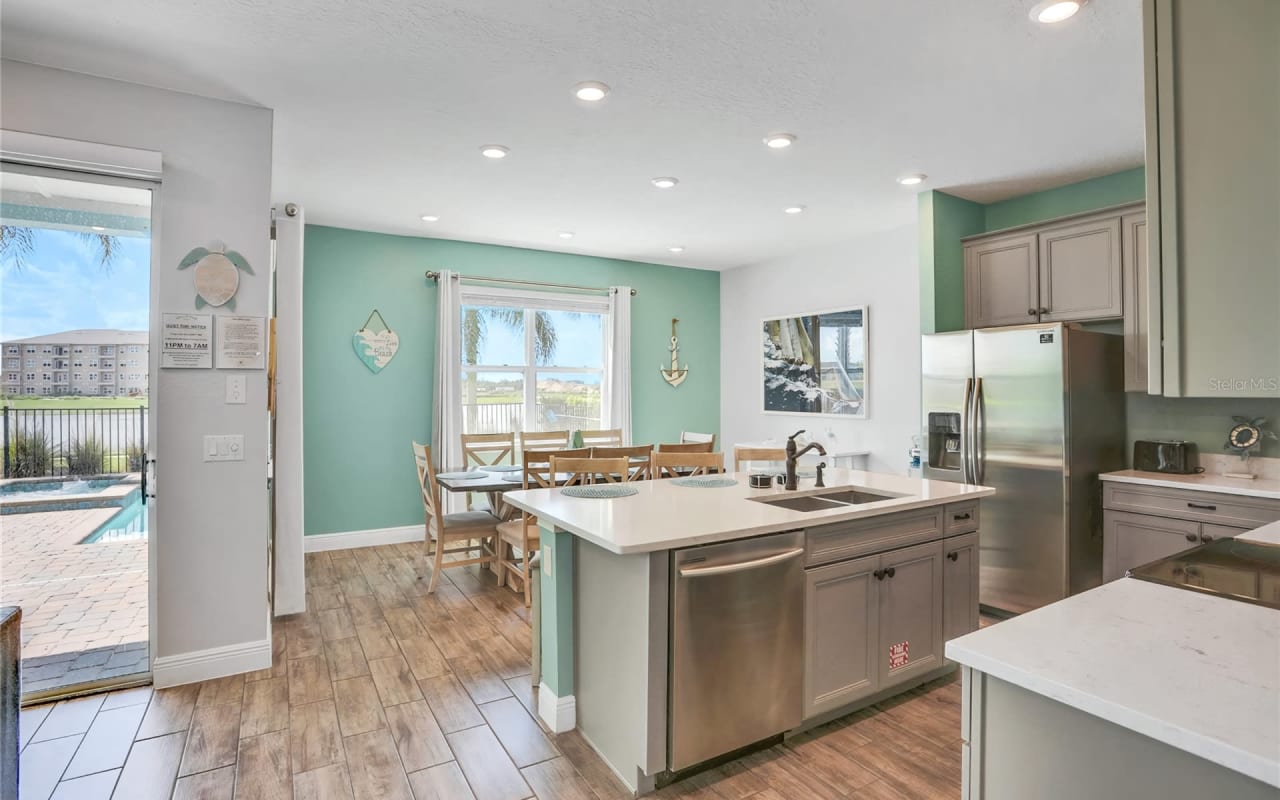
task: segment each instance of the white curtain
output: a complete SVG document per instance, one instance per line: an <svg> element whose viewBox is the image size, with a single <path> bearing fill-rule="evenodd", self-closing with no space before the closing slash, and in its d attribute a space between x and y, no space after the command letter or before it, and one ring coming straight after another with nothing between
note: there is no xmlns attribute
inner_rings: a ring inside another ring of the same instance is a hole
<svg viewBox="0 0 1280 800"><path fill-rule="evenodd" d="M461 379L461 283L456 273L446 270L441 272L438 281L438 317L437 346L433 400L433 457L441 472L464 468L461 449L462 418Z"/></svg>
<svg viewBox="0 0 1280 800"><path fill-rule="evenodd" d="M624 443L628 445L632 442L631 345L631 287L625 286L610 287L609 306L610 334L607 339L605 378L608 407L608 427L621 429Z"/></svg>

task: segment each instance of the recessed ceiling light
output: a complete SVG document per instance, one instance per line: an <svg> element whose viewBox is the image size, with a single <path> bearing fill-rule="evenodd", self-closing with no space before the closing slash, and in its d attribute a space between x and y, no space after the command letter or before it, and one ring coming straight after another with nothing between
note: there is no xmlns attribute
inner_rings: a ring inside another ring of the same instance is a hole
<svg viewBox="0 0 1280 800"><path fill-rule="evenodd" d="M559 238L564 239L572 239L575 234L570 231L563 231L558 234Z"/></svg>
<svg viewBox="0 0 1280 800"><path fill-rule="evenodd" d="M423 215L420 217L423 222L433 223L439 221L439 217L434 215Z"/></svg>
<svg viewBox="0 0 1280 800"><path fill-rule="evenodd" d="M806 206L802 205L793 205L795 206L790 206L783 209L785 214L794 215L799 214L806 210Z"/></svg>
<svg viewBox="0 0 1280 800"><path fill-rule="evenodd" d="M98 226L94 225L96 226L91 226L91 229L96 232L102 232L106 230L106 228L102 226Z"/></svg>
<svg viewBox="0 0 1280 800"><path fill-rule="evenodd" d="M1045 24L1052 24L1064 21L1078 13L1083 6L1087 4L1088 0L1042 0L1030 9L1030 18L1034 21Z"/></svg>
<svg viewBox="0 0 1280 800"><path fill-rule="evenodd" d="M928 177L924 174L916 173L902 176L897 179L898 183L905 186L910 186L917 185L923 182Z"/></svg>
<svg viewBox="0 0 1280 800"><path fill-rule="evenodd" d="M784 149L789 147L794 144L797 138L794 134L782 132L770 134L763 139L764 143L771 149Z"/></svg>
<svg viewBox="0 0 1280 800"><path fill-rule="evenodd" d="M672 188L679 183L678 179L674 177L658 177L651 180L651 182L656 188L667 189Z"/></svg>
<svg viewBox="0 0 1280 800"><path fill-rule="evenodd" d="M679 253L683 252L685 248L683 246L675 245L677 246L672 246L667 249L673 253Z"/></svg>
<svg viewBox="0 0 1280 800"><path fill-rule="evenodd" d="M506 157L509 152L509 148L503 145L493 144L481 146L481 152L485 157L493 159L501 159Z"/></svg>
<svg viewBox="0 0 1280 800"><path fill-rule="evenodd" d="M597 102L603 99L610 91L610 87L602 82L594 81L587 81L577 84L574 88L574 93L577 99L588 102Z"/></svg>

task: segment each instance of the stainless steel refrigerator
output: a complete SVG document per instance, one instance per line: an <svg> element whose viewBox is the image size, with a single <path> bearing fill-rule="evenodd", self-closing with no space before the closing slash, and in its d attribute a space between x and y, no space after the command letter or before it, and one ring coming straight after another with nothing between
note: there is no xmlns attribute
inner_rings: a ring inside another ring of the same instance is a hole
<svg viewBox="0 0 1280 800"><path fill-rule="evenodd" d="M927 446L923 461L924 478L994 486L998 493L982 502L980 513L980 604L994 609L1022 613L1102 583L1102 527L1098 473L1125 468L1125 416L1122 337L1053 324L973 330L922 337L922 407Z"/></svg>

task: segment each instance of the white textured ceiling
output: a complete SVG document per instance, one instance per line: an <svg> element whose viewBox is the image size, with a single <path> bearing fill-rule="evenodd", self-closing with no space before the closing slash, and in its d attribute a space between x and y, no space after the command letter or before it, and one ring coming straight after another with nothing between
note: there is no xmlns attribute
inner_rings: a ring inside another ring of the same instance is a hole
<svg viewBox="0 0 1280 800"><path fill-rule="evenodd" d="M303 204L310 222L404 234L497 243L717 269L746 264L915 219L915 190L896 185L898 174L928 173L926 185L985 202L1137 165L1143 160L1140 0L1094 0L1074 20L1050 28L1029 22L1030 0L630 0L299 0L196 2L168 0L5 0L0 42L5 57L258 104L275 109L274 198ZM602 80L614 90L595 108L574 100L569 88L582 80ZM800 139L790 151L768 151L760 138L771 131L793 131ZM477 150L484 143L505 143L512 153L503 161L484 159ZM682 182L672 191L653 189L649 179L670 174ZM780 210L797 203L809 209L791 217ZM435 225L419 221L422 213L441 216Z"/></svg>

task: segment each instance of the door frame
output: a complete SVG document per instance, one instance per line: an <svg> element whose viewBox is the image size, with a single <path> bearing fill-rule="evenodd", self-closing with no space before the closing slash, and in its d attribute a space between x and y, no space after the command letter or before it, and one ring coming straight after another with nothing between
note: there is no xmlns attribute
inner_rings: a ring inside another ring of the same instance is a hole
<svg viewBox="0 0 1280 800"><path fill-rule="evenodd" d="M151 192L151 238L149 272L148 401L143 471L154 464L158 418L159 357L162 338L160 319L161 298L156 269L160 259L162 207L161 153L8 131L1 131L3 143L0 147L0 167L7 171L84 182L146 189ZM157 582L158 544L155 480L153 476L147 483L148 495L144 500L147 522L148 670L122 680L106 680L77 685L66 691L59 689L22 696L21 703L25 705L98 692L105 689L150 684L157 650ZM10 149L16 141L22 149Z"/></svg>

